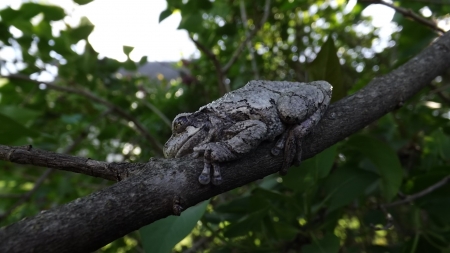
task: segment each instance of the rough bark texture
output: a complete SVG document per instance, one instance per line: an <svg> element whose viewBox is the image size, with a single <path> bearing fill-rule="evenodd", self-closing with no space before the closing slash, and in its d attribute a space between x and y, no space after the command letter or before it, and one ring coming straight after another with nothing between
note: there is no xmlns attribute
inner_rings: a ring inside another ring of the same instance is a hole
<svg viewBox="0 0 450 253"><path fill-rule="evenodd" d="M102 161L98 161L87 158L74 156L35 149L30 145L26 146L12 147L0 145L0 160L10 161L11 162L21 164L30 164L55 169L64 170L96 177L102 178L113 181L120 181L128 177L133 175L143 168L146 164L138 163L109 163Z"/></svg>
<svg viewBox="0 0 450 253"><path fill-rule="evenodd" d="M226 164L222 170L224 182L221 186L202 186L196 180L202 169L202 159L155 159L146 164L141 172L112 186L83 198L78 199L60 207L43 212L35 216L0 229L0 252L87 252L92 251L126 234L152 222L173 214L173 198L181 198L183 207L186 208L219 194L277 172L282 162L282 156L274 157L270 155L271 144L266 143L243 159ZM450 33L448 32L435 43L407 63L385 76L375 79L364 88L355 94L345 98L332 105L316 129L307 139L304 145L304 159L308 158L361 129L368 124L400 106L409 98L431 82L437 76L450 67Z"/></svg>

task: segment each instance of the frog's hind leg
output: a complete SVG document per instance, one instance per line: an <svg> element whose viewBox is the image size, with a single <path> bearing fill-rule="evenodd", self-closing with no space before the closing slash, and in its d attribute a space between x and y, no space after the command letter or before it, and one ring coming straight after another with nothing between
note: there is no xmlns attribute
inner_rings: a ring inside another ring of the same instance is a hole
<svg viewBox="0 0 450 253"><path fill-rule="evenodd" d="M286 142L288 138L290 128L286 129L288 130L285 130L277 141L277 143L273 147L271 150L272 155L277 156L278 156L285 146Z"/></svg>
<svg viewBox="0 0 450 253"><path fill-rule="evenodd" d="M286 135L284 143L284 159L282 167L280 170L280 174L285 175L289 167L294 163L299 166L302 159L302 145L304 137L308 135L312 131L314 127L319 121L321 117L321 113L318 109L316 112L307 119L299 124L289 128L283 134L282 139ZM278 144L271 150L276 149L281 139L276 143Z"/></svg>
<svg viewBox="0 0 450 253"><path fill-rule="evenodd" d="M295 157L297 149L297 142L299 141L295 136L293 127L291 127L285 132L286 134L286 139L284 145L284 157L283 161L282 166L279 172L282 176L283 175L287 174L288 169L291 165Z"/></svg>

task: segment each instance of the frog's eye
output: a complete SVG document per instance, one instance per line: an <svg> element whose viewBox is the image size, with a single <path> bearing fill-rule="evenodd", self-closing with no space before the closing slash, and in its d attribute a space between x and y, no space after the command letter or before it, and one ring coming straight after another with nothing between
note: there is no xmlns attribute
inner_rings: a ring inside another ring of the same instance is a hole
<svg viewBox="0 0 450 253"><path fill-rule="evenodd" d="M188 125L189 120L188 119L186 116L181 116L176 118L175 118L173 122L172 128L174 133L180 133L184 131Z"/></svg>

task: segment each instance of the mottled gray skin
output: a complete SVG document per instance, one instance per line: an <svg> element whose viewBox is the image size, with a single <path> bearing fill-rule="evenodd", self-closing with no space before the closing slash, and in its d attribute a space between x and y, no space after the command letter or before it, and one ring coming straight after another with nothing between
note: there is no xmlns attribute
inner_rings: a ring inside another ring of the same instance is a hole
<svg viewBox="0 0 450 253"><path fill-rule="evenodd" d="M164 153L167 158L180 157L188 155L199 156L204 156L204 168L199 178L200 184L208 184L212 180L213 185L219 185L222 181L220 170L220 163L237 159L254 149L263 141L271 141L280 136L272 151L272 155L278 155L284 147L284 161L279 173L285 174L294 160L301 162L301 141L319 121L329 105L332 93L332 86L324 81L317 81L309 83L304 83L273 81L250 81L246 86L226 94L217 100L200 108L196 113L183 113L176 116L172 124L173 134L164 147ZM213 175L211 179L211 169L213 169Z"/></svg>

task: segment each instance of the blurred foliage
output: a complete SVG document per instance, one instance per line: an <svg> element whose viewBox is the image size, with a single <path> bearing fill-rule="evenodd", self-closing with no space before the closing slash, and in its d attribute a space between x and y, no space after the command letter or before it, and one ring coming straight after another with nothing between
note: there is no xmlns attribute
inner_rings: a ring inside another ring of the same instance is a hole
<svg viewBox="0 0 450 253"><path fill-rule="evenodd" d="M102 252L167 252L172 248L176 252L400 252L450 252L450 184L410 203L389 207L384 212L379 206L421 191L450 175L450 79L448 74L436 78L430 86L405 103L403 107L386 115L363 130L306 161L298 168L292 168L286 176L273 175L216 197L185 212L179 217L170 217L143 228L103 247ZM1 60L1 76L20 75L0 79L0 144L7 145L31 144L38 148L109 161L142 162L153 156L161 156L161 150L144 139L132 121L98 100L78 94L56 90L51 86L34 80L51 76L56 86L79 90L104 100L126 111L160 143L164 143L171 133L166 118L171 119L179 112L192 111L220 96L217 68L209 55L203 52L199 59L186 59L172 65L180 70L180 78L168 81L161 76L150 79L134 71L148 60L122 62L99 56L87 39L94 27L85 17L75 28L63 21L67 14L61 7L29 2L17 9L7 8L0 10L0 51L13 57ZM178 10L182 16L179 28L187 30L192 38L213 54L222 68L232 57L234 52L254 29L260 29L225 73L223 83L234 90L252 79L307 81L325 79L334 85L333 102L358 90L373 78L387 73L418 53L439 35L417 22L396 14L390 35L373 25L361 12L369 5L363 2L350 7L354 1L334 0L245 1L223 0L167 0L168 6L159 17L160 22ZM45 169L0 162L0 227L47 209L66 203L112 184L104 180L56 170L40 180ZM450 5L441 0L401 0L393 4L420 14L426 9L432 12L430 20L449 18ZM390 223L387 212L392 216L394 226L384 230L373 229ZM78 4L88 4L91 0L74 0ZM259 28L266 9L267 21ZM134 48L124 47L124 53L128 55ZM55 24L62 25L63 29L55 29Z"/></svg>

